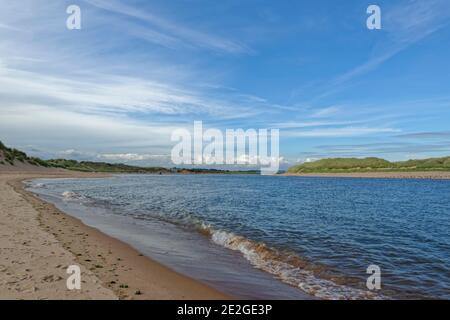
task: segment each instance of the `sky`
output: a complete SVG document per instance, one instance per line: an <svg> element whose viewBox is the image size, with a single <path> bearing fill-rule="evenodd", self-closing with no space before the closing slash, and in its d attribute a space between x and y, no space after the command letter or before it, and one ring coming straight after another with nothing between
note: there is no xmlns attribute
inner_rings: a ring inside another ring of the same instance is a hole
<svg viewBox="0 0 450 320"><path fill-rule="evenodd" d="M16 1L0 0L0 140L32 155L47 158L62 158L170 166L171 134L177 128L192 129L193 121L203 121L204 128L233 129L280 128L280 152L284 166L327 157L358 157L375 156L393 160L400 160L450 155L450 1L444 0L255 1L174 0L170 1L136 0L26 0ZM74 4L81 8L81 30L66 29L67 7ZM366 25L368 5L380 6L382 29L370 31Z"/></svg>

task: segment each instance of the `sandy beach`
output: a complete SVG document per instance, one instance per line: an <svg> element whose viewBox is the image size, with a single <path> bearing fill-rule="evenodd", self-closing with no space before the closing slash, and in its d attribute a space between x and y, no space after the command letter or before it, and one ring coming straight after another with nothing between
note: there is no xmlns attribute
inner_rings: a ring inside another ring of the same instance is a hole
<svg viewBox="0 0 450 320"><path fill-rule="evenodd" d="M0 299L225 299L230 297L200 282L178 273L143 255L127 244L106 235L95 229L85 225L81 221L66 214L23 189L23 180L35 178L68 177L99 177L105 175L76 173L56 170L36 172L0 172ZM66 270L69 265L80 265L82 281L81 290L68 290L66 286L67 275Z"/></svg>

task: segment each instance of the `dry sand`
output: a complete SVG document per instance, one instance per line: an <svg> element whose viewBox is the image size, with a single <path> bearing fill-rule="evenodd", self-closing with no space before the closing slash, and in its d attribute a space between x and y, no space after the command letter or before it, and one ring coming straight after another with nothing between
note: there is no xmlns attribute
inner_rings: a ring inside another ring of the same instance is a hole
<svg viewBox="0 0 450 320"><path fill-rule="evenodd" d="M93 228L85 225L79 220L63 213L52 205L41 200L23 189L22 180L41 177L91 177L95 175L60 171L49 171L17 173L0 171L0 299L184 299L225 299L230 298L202 283L180 274L141 254L132 247ZM81 290L68 290L66 286L66 268L73 264L81 266L82 276Z"/></svg>

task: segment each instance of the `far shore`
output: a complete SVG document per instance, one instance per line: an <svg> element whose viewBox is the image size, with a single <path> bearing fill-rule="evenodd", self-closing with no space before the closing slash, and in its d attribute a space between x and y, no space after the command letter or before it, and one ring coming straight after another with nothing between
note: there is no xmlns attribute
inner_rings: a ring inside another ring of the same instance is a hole
<svg viewBox="0 0 450 320"><path fill-rule="evenodd" d="M377 178L400 179L446 179L444 180L450 179L450 171L421 171L413 172L415 171L407 172L379 172L346 172L334 173L330 172L318 173L284 173L279 175L284 176L312 177L328 177L351 178Z"/></svg>
<svg viewBox="0 0 450 320"><path fill-rule="evenodd" d="M176 299L230 299L230 297L205 284L174 271L142 254L127 244L84 224L80 220L68 215L24 189L23 181L38 178L84 178L107 177L108 174L84 173L41 168L42 170L24 172L0 171L0 247L2 251L0 258L0 299ZM67 267L74 264L79 265L82 271L82 290L70 290L66 289Z"/></svg>

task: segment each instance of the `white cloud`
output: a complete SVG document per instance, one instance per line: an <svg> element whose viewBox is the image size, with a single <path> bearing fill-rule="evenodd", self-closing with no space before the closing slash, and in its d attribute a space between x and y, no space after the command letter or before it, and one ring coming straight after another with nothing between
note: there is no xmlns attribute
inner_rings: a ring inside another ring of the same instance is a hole
<svg viewBox="0 0 450 320"><path fill-rule="evenodd" d="M281 163L286 163L284 157L280 156L281 157L265 156L257 156L259 155L252 156L248 154L239 154L241 155L237 155L236 159L237 163L242 163L250 165L258 164L264 162L269 162L283 164Z"/></svg>
<svg viewBox="0 0 450 320"><path fill-rule="evenodd" d="M3 103L0 108L12 107L18 105L29 104L60 108L86 114L116 114L139 113L153 113L170 115L201 114L213 116L217 119L229 119L253 116L262 111L256 111L252 108L256 103L254 99L248 100L246 96L229 94L224 97L208 96L202 92L179 88L174 84L153 80L110 75L97 74L92 78L87 79L63 77L3 67L0 73L0 93L3 97Z"/></svg>
<svg viewBox="0 0 450 320"><path fill-rule="evenodd" d="M338 91L340 86L379 67L384 63L411 46L448 25L448 20L450 16L450 8L448 0L429 0L425 1L417 0L411 0L407 4L403 3L395 5L387 10L383 11L383 25L382 32L386 33L387 37L380 45L375 47L374 54L365 62L332 79L328 84L329 89L324 92L315 99L319 99Z"/></svg>
<svg viewBox="0 0 450 320"><path fill-rule="evenodd" d="M18 31L21 30L17 28L6 24L0 23L0 29L5 29L11 31Z"/></svg>
<svg viewBox="0 0 450 320"><path fill-rule="evenodd" d="M341 110L337 107L333 106L325 108L324 108L317 111L311 115L311 117L318 118L327 117L335 114L339 112Z"/></svg>
<svg viewBox="0 0 450 320"><path fill-rule="evenodd" d="M190 62L195 59L174 59L156 50L122 50L125 46L135 41L128 33L141 38L146 37L163 46L169 47L181 45L228 53L247 52L247 48L237 42L187 28L182 22L175 23L123 2L94 0L88 1L95 6L82 5L83 21L89 24L78 33L67 31L64 23L66 5L59 1L41 1L25 0L20 2L2 2L0 34L3 40L0 44L0 138L14 145L25 145L32 144L60 156L89 157L96 153L114 154L159 154L171 147L170 134L174 129L184 125L191 125L191 118L212 120L216 123L251 117L264 113L271 106L265 99L240 92L220 89L220 78L215 73L211 75L208 69ZM10 28L22 28L21 32L13 33ZM211 78L218 79L219 84L205 80ZM56 150L67 150L66 154L58 154ZM124 29L123 34L113 32Z"/></svg>
<svg viewBox="0 0 450 320"><path fill-rule="evenodd" d="M42 146L63 148L69 146L78 148L108 148L122 146L149 146L171 146L170 136L175 127L167 125L133 121L125 117L98 115L88 115L71 111L33 105L25 105L12 108L0 108L0 135L14 141L27 141L33 143L37 138Z"/></svg>
<svg viewBox="0 0 450 320"><path fill-rule="evenodd" d="M285 137L346 137L363 136L372 134L389 133L400 132L400 130L391 128L379 128L357 127L343 127L339 128L330 128L318 129L302 131L281 131L281 135Z"/></svg>
<svg viewBox="0 0 450 320"><path fill-rule="evenodd" d="M179 25L170 21L155 15L141 8L135 8L115 0L84 0L92 5L102 9L117 13L143 21L149 24L147 31L141 30L140 35L148 39L155 35L157 40L152 39L151 41L156 41L161 42L167 45L173 44L177 41L186 42L192 45L209 49L233 53L249 52L247 47L235 41L225 39L191 29L184 25ZM150 28L155 28L160 29L157 31Z"/></svg>
<svg viewBox="0 0 450 320"><path fill-rule="evenodd" d="M125 162L134 161L157 160L164 161L168 162L170 160L170 156L166 155L145 154L129 153L112 153L110 154L101 154L97 155L97 158L106 160L111 161L121 161Z"/></svg>
<svg viewBox="0 0 450 320"><path fill-rule="evenodd" d="M293 121L285 122L271 123L271 127L275 128L286 129L295 129L308 128L317 127L336 126L340 126L360 124L366 123L379 119L375 118L367 118L363 120L358 120L326 121Z"/></svg>

